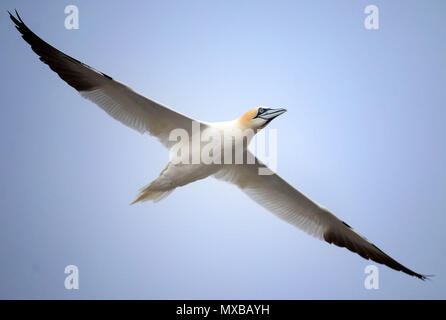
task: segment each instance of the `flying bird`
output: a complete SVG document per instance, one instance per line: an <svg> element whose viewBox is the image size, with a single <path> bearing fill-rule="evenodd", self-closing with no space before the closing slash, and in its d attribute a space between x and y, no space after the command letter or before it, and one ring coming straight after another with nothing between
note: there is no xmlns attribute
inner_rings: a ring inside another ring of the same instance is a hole
<svg viewBox="0 0 446 320"><path fill-rule="evenodd" d="M392 258L362 236L346 223L326 209L309 199L276 174L259 175L259 168L266 167L245 148L244 155L256 158L254 164L189 164L169 162L158 178L142 189L134 202L151 200L156 202L166 197L176 188L211 176L235 185L253 200L280 218L313 236L332 244L349 249L363 257L420 279L425 280L427 276L412 271ZM137 93L125 85L54 48L40 38L25 25L16 10L16 17L9 12L10 17L23 38L40 58L45 63L68 84L79 92L81 96L93 102L115 119L141 133L147 133L157 138L168 149L173 148L169 136L172 130L180 128L193 135L191 125L193 121L199 122L203 129L210 128L220 131L230 128L249 129L257 130L266 127L272 120L286 111L285 109L274 109L263 107L257 107L248 111L236 120L216 123L198 121L174 111Z"/></svg>

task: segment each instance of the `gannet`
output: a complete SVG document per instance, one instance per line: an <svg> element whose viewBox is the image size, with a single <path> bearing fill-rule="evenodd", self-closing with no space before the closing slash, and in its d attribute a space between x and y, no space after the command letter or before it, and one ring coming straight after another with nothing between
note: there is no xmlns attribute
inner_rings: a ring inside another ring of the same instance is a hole
<svg viewBox="0 0 446 320"><path fill-rule="evenodd" d="M407 268L386 254L347 224L325 208L315 203L290 185L277 174L259 175L259 168L265 166L256 158L254 164L173 164L169 162L158 178L144 188L134 202L149 200L158 201L164 198L176 188L211 176L235 185L253 200L280 218L315 237L340 247L344 247L366 259L370 259L393 269L424 280L427 276L415 272ZM68 84L75 89L85 98L96 104L111 116L125 125L141 133L147 133L157 138L167 149L172 148L172 143L169 139L169 134L174 130L180 128L191 134L191 122L201 123L202 128L213 128L221 131L226 128L261 129L268 125L272 120L286 111L285 109L274 109L263 107L253 108L234 121L211 123L198 121L174 111L135 92L125 85L54 48L36 35L25 25L16 10L17 18L8 12L18 31L39 57L46 64ZM248 150L244 149L244 156L255 157Z"/></svg>

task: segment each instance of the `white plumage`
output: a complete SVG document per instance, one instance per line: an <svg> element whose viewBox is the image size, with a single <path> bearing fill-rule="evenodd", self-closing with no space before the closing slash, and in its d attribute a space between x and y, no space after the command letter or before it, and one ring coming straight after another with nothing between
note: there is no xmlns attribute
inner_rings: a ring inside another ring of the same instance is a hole
<svg viewBox="0 0 446 320"><path fill-rule="evenodd" d="M364 257L422 279L427 278L403 266L379 249L326 209L307 198L276 174L268 175L259 175L258 169L264 165L256 159L255 164L177 164L169 162L157 179L142 189L135 202L147 200L159 201L169 195L175 188L186 185L191 182L211 176L235 185L253 200L285 221L315 237L348 249ZM168 139L173 129L183 129L192 137L192 121L197 121L176 112L138 94L128 87L52 47L37 36L26 26L16 11L17 18L9 14L24 39L41 59L66 82L80 92L82 96L96 104L112 117L124 124L142 133L147 133L158 138L163 145L170 149L174 143ZM260 107L250 110L234 121L217 123L199 122L202 131L208 128L213 128L222 134L225 129L237 128L242 129L263 129L272 119L286 111L282 109L272 109ZM244 148L244 156L252 155Z"/></svg>

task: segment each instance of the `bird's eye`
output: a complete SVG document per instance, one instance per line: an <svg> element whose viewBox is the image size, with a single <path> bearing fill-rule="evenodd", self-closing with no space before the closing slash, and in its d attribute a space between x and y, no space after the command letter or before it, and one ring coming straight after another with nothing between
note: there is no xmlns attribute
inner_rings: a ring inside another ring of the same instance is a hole
<svg viewBox="0 0 446 320"><path fill-rule="evenodd" d="M265 111L264 108L259 108L258 111L259 114L261 114Z"/></svg>

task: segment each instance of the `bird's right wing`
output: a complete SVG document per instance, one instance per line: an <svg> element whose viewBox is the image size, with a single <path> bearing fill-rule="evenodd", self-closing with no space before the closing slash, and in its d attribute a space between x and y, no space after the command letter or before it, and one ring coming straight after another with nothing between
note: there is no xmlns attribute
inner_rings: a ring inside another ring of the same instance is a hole
<svg viewBox="0 0 446 320"><path fill-rule="evenodd" d="M214 177L236 185L253 200L280 218L313 236L341 247L345 247L366 259L370 259L376 262L384 264L395 270L401 271L424 280L426 276L417 273L405 267L393 259L355 231L351 227L327 210L312 201L290 185L277 174L265 175L259 175L259 169L266 167L256 158L256 164L232 165L225 165Z"/></svg>
<svg viewBox="0 0 446 320"><path fill-rule="evenodd" d="M178 128L184 129L191 134L191 125L194 120L142 96L123 84L56 49L41 39L26 26L16 11L17 18L10 13L10 17L26 42L31 45L32 50L39 56L41 61L46 64L66 82L75 89L85 98L95 103L111 116L122 123L142 133L147 132L151 135L156 136L166 147L170 147L169 135L172 130Z"/></svg>

